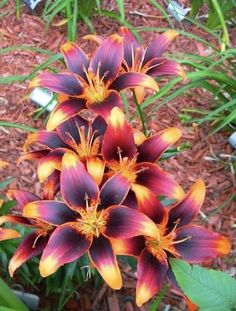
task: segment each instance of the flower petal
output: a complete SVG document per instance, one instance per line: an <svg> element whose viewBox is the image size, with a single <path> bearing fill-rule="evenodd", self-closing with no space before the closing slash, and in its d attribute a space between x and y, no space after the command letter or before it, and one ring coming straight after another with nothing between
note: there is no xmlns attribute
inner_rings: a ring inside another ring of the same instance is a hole
<svg viewBox="0 0 236 311"><path fill-rule="evenodd" d="M118 73L120 69L123 57L123 38L116 34L111 34L108 38L104 40L101 44L96 50L91 60L89 68L95 75L99 72L99 78L106 82L114 80Z"/></svg>
<svg viewBox="0 0 236 311"><path fill-rule="evenodd" d="M175 223L178 223L178 226L182 226L187 224L191 222L193 218L197 215L204 201L206 189L205 190L205 185L203 181L199 179L199 180L195 182L191 189L186 195L181 202L179 202L175 205L169 210L169 221L167 226L171 228L172 227L173 227Z"/></svg>
<svg viewBox="0 0 236 311"><path fill-rule="evenodd" d="M61 164L63 155L67 152L68 152L68 149L62 148L57 148L49 153L48 155L43 158L39 160L37 171L38 176L41 183L45 181L55 170L61 170Z"/></svg>
<svg viewBox="0 0 236 311"><path fill-rule="evenodd" d="M165 211L164 208L160 202L151 190L144 186L136 184L132 184L132 190L135 192L138 203L138 207L139 211L140 211L146 215L156 223L161 223L162 220L164 216Z"/></svg>
<svg viewBox="0 0 236 311"><path fill-rule="evenodd" d="M29 86L29 88L33 88L39 86L44 87L54 92L58 93L62 93L66 95L74 96L81 95L83 92L83 87L78 78L74 74L70 73L59 73L55 74L51 73L40 73L39 75L32 80Z"/></svg>
<svg viewBox="0 0 236 311"><path fill-rule="evenodd" d="M41 130L42 131L37 131L39 132L29 134L25 142L23 148L25 152L28 148L28 146L34 143L42 144L42 145L46 146L51 149L68 147L67 146L60 138L57 134L56 132Z"/></svg>
<svg viewBox="0 0 236 311"><path fill-rule="evenodd" d="M68 145L73 148L75 145L75 143L78 144L80 143L80 137L78 128L82 127L87 128L88 128L88 121L84 119L77 115L68 119L64 122L60 124L56 127L56 130L60 138Z"/></svg>
<svg viewBox="0 0 236 311"><path fill-rule="evenodd" d="M136 39L135 37L130 30L126 27L120 27L119 31L120 35L124 38L124 44L123 42L124 48L124 60L128 67L127 69L132 68L134 59L138 64L140 62L143 54L143 49L142 47Z"/></svg>
<svg viewBox="0 0 236 311"><path fill-rule="evenodd" d="M43 195L43 199L46 200L53 200L58 191L59 191L60 187L60 171L56 170L47 178L48 179L44 182Z"/></svg>
<svg viewBox="0 0 236 311"><path fill-rule="evenodd" d="M101 158L98 157L94 158L88 158L86 162L87 170L88 172L92 177L99 186L103 178L105 166L105 161L100 159Z"/></svg>
<svg viewBox="0 0 236 311"><path fill-rule="evenodd" d="M0 241L1 241L17 238L21 236L20 233L13 229L7 228L0 228Z"/></svg>
<svg viewBox="0 0 236 311"><path fill-rule="evenodd" d="M100 36L93 34L89 34L84 36L83 35L83 39L88 40L90 40L98 44L99 46L104 40L102 36Z"/></svg>
<svg viewBox="0 0 236 311"><path fill-rule="evenodd" d="M100 208L104 209L110 206L115 205L121 204L124 200L130 188L131 184L131 182L121 174L117 173L107 180L102 187L101 191L100 192Z"/></svg>
<svg viewBox="0 0 236 311"><path fill-rule="evenodd" d="M145 247L145 240L143 236L137 236L132 238L126 239L110 239L111 244L112 242L112 247L116 255L124 255L135 256L139 256L142 251Z"/></svg>
<svg viewBox="0 0 236 311"><path fill-rule="evenodd" d="M69 263L79 258L90 248L91 242L86 236L82 235L79 231L74 228L73 223L69 223L60 226L54 230L43 253L40 261L39 266L40 273L42 277L46 277L52 274L61 266L67 263Z"/></svg>
<svg viewBox="0 0 236 311"><path fill-rule="evenodd" d="M138 157L137 162L156 162L160 157L166 149L173 145L175 142L179 140L182 135L182 133L180 129L172 127L173 128L168 128L146 139L142 144L138 146Z"/></svg>
<svg viewBox="0 0 236 311"><path fill-rule="evenodd" d="M17 161L17 164L21 163L22 161L29 160L35 160L35 159L37 160L42 158L46 156L50 151L51 150L38 150L40 151L36 151L28 152L19 157Z"/></svg>
<svg viewBox="0 0 236 311"><path fill-rule="evenodd" d="M151 77L168 76L178 76L182 77L183 80L186 80L186 74L184 70L180 64L173 60L169 60L165 59L164 61L160 62L161 61L157 58L155 59L153 59L148 65L149 69L146 72L146 74L153 76Z"/></svg>
<svg viewBox="0 0 236 311"><path fill-rule="evenodd" d="M13 189L12 189L7 192L8 199L15 199L17 202L17 206L18 210L22 212L24 207L27 203L40 200L40 197L28 191L19 190Z"/></svg>
<svg viewBox="0 0 236 311"><path fill-rule="evenodd" d="M58 225L75 220L77 216L77 213L67 207L67 205L62 202L49 200L40 200L42 201L37 201L29 203L24 207L23 214L26 217L32 218L54 225Z"/></svg>
<svg viewBox="0 0 236 311"><path fill-rule="evenodd" d="M10 222L11 223L17 224L21 224L25 226L33 226L29 219L26 218L20 215L9 214L7 215L1 216L0 219L0 225L4 223Z"/></svg>
<svg viewBox="0 0 236 311"><path fill-rule="evenodd" d="M159 238L159 230L155 224L152 220L142 213L136 210L123 206L112 206L107 211L107 219L106 228L104 234L110 238L125 239L130 238L136 236L142 235Z"/></svg>
<svg viewBox="0 0 236 311"><path fill-rule="evenodd" d="M139 171L138 175L137 173L136 183L144 186L148 188L157 195L161 195L178 200L183 199L183 198L185 194L183 190L173 178L173 177L158 166L158 165L146 162L144 162L136 165L136 171Z"/></svg>
<svg viewBox="0 0 236 311"><path fill-rule="evenodd" d="M163 54L170 44L178 35L178 33L174 30L172 29L165 32L160 35L157 35L155 39L150 43L145 52L145 56L143 61L143 65L144 65L149 61L157 57L159 57Z"/></svg>
<svg viewBox="0 0 236 311"><path fill-rule="evenodd" d="M85 100L78 98L72 98L68 100L61 103L56 106L50 115L49 119L47 123L47 130L50 131L54 130L57 126L64 122L68 119L76 115L87 107L85 105Z"/></svg>
<svg viewBox="0 0 236 311"><path fill-rule="evenodd" d="M69 71L79 75L80 76L86 81L86 75L83 69L87 70L89 63L88 57L87 56L81 48L73 42L66 42L61 48L61 53L62 53Z"/></svg>
<svg viewBox="0 0 236 311"><path fill-rule="evenodd" d="M63 157L62 161L61 182L61 193L65 201L71 208L76 210L81 208L86 207L86 200L94 201L98 199L98 187L96 183L86 170L82 162L80 162L75 154L66 153Z"/></svg>
<svg viewBox="0 0 236 311"><path fill-rule="evenodd" d="M130 190L125 198L125 200L121 203L125 206L133 209L138 209L138 204L137 199L135 193L131 190Z"/></svg>
<svg viewBox="0 0 236 311"><path fill-rule="evenodd" d="M110 89L114 89L119 92L120 91L128 88L132 88L140 86L143 87L149 88L155 91L158 91L159 89L157 82L150 76L143 73L135 72L128 72L120 75L119 75L109 87Z"/></svg>
<svg viewBox="0 0 236 311"><path fill-rule="evenodd" d="M39 235L39 232L35 231L26 236L22 241L16 250L14 254L9 263L9 273L12 278L14 273L17 268L18 268L24 263L34 257L42 253L43 250L46 245L47 239L45 236Z"/></svg>
<svg viewBox="0 0 236 311"><path fill-rule="evenodd" d="M102 236L97 237L99 238L94 237L92 244L89 250L89 256L93 264L99 272L107 284L113 289L117 290L121 288L122 286L122 280L120 270L110 242L109 241L108 239Z"/></svg>
<svg viewBox="0 0 236 311"><path fill-rule="evenodd" d="M122 108L122 102L119 93L114 90L110 90L112 91L108 91L107 96L103 101L99 102L93 102L91 103L87 102L87 105L88 109L101 116L106 120L107 120L110 115L112 108L117 107Z"/></svg>
<svg viewBox="0 0 236 311"><path fill-rule="evenodd" d="M112 109L108 122L108 126L103 138L102 149L102 154L106 161L116 160L119 161L121 156L122 158L127 157L131 160L137 152L134 141L133 131L121 109L116 107Z"/></svg>
<svg viewBox="0 0 236 311"><path fill-rule="evenodd" d="M217 233L208 230L201 226L193 225L188 225L181 227L176 230L176 236L175 240L178 241L186 238L186 241L174 245L177 251L183 258L185 260L191 263L200 263L206 260L215 258L219 256L227 255L230 251L231 247L230 244L229 239Z"/></svg>
<svg viewBox="0 0 236 311"><path fill-rule="evenodd" d="M161 262L156 259L147 249L144 249L140 256L138 263L137 270L137 276L138 278L136 292L136 302L139 307L146 302L158 292L162 285L168 270L168 264L166 260Z"/></svg>
<svg viewBox="0 0 236 311"><path fill-rule="evenodd" d="M94 134L94 138L104 135L105 132L107 128L107 124L105 120L101 116L97 116L93 121L91 125L92 126L92 130Z"/></svg>

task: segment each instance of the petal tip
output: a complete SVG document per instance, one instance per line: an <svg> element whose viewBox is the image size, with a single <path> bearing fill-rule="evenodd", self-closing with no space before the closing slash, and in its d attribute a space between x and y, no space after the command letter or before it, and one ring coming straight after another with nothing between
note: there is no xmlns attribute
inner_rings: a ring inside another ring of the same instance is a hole
<svg viewBox="0 0 236 311"><path fill-rule="evenodd" d="M191 191L191 196L194 201L199 203L200 200L202 205L203 202L205 197L206 189L205 184L202 179L198 179L192 187L190 191Z"/></svg>
<svg viewBox="0 0 236 311"><path fill-rule="evenodd" d="M169 128L165 130L163 134L163 138L166 143L170 144L174 143L180 139L182 135L182 131L178 128L171 127L173 128Z"/></svg>
<svg viewBox="0 0 236 311"><path fill-rule="evenodd" d="M63 54L68 52L73 48L74 44L74 43L69 41L67 42L60 47L61 54L62 52Z"/></svg>
<svg viewBox="0 0 236 311"><path fill-rule="evenodd" d="M65 121L65 114L60 110L58 110L56 111L50 115L50 116L47 122L46 127L47 131L51 131L55 130L55 128L63 122Z"/></svg>
<svg viewBox="0 0 236 311"><path fill-rule="evenodd" d="M113 34L109 37L113 40L112 41L117 43L120 44L123 42L123 37L119 36L121 35L115 34Z"/></svg>
<svg viewBox="0 0 236 311"><path fill-rule="evenodd" d="M227 237L223 236L220 236L220 238L218 242L218 246L217 249L219 256L226 255L231 251L231 245L230 241Z"/></svg>
<svg viewBox="0 0 236 311"><path fill-rule="evenodd" d="M172 29L168 30L165 32L165 35L169 38L167 39L172 40L176 38L179 34L176 30Z"/></svg>
<svg viewBox="0 0 236 311"><path fill-rule="evenodd" d="M111 111L108 122L109 122L110 125L115 128L120 127L122 127L126 121L126 118L123 112L120 108L116 107L114 107Z"/></svg>
<svg viewBox="0 0 236 311"><path fill-rule="evenodd" d="M149 300L152 296L152 295L148 289L147 286L143 286L145 285L138 287L136 291L136 303L138 307L140 307Z"/></svg>
<svg viewBox="0 0 236 311"><path fill-rule="evenodd" d="M43 277L46 277L54 273L58 268L58 260L52 256L49 256L40 261L39 266L40 275Z"/></svg>

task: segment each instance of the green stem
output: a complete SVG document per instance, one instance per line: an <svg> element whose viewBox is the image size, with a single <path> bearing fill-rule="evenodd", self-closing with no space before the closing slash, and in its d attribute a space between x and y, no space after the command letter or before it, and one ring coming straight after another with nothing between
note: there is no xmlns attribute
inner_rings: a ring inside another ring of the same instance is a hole
<svg viewBox="0 0 236 311"><path fill-rule="evenodd" d="M69 0L67 0L66 8L67 24L67 35L69 40L71 41L73 40L72 35L73 37L72 30L72 20L71 15L72 17L71 8L71 1Z"/></svg>
<svg viewBox="0 0 236 311"><path fill-rule="evenodd" d="M138 112L142 125L142 130L145 135L145 137L147 132L146 128L144 115L140 104L139 103L136 96L135 92L133 90L133 96L136 106Z"/></svg>
<svg viewBox="0 0 236 311"><path fill-rule="evenodd" d="M20 0L16 0L16 18L19 19L20 17Z"/></svg>

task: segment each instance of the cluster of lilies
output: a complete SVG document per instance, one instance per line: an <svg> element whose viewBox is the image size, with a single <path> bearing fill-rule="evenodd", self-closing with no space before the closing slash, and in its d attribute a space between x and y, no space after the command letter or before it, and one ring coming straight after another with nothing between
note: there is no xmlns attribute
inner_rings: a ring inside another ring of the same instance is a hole
<svg viewBox="0 0 236 311"><path fill-rule="evenodd" d="M43 184L43 193L41 197L27 191L19 190L9 190L8 197L17 200L17 205L10 214L0 217L0 225L9 222L34 228L32 232L24 237L10 261L9 270L11 277L17 268L34 256L41 255L39 266L40 274L44 277L51 275L60 267L77 259L87 252L92 264L111 288L119 290L122 286L122 278L116 255L125 255L134 256L138 259L137 270L136 302L139 307L157 293L166 277L176 286L176 281L168 263L169 257L182 258L191 263L199 263L208 259L227 254L230 249L230 243L226 237L191 223L199 211L203 203L205 194L205 186L202 180L197 180L187 194L170 174L164 171L157 163L163 153L180 139L181 131L177 128L171 127L147 137L129 123L122 109L121 91L128 88L132 89L140 103L144 100L146 87L158 92L158 85L154 78L163 75L181 75L184 79L184 71L177 62L165 58L162 54L177 35L173 29L160 35L144 50L129 30L123 27L118 34L112 34L106 39L96 36L91 37L99 44L91 58L75 43L68 42L60 48L69 72L59 73L42 73L31 82L30 87L41 86L58 93L58 103L50 115L47 124L47 129L29 135L24 146L24 153L19 160L34 160L38 162L37 171L39 179ZM0 240L19 237L18 232L12 229L0 227ZM165 206L160 202L161 197L169 198L173 205ZM35 145L42 147L35 150Z"/></svg>

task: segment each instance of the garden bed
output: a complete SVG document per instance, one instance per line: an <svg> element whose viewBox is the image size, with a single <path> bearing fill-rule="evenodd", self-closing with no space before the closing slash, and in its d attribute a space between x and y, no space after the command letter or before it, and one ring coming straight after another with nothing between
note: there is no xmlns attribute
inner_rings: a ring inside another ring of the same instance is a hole
<svg viewBox="0 0 236 311"><path fill-rule="evenodd" d="M232 148L227 142L228 132L220 132L208 137L211 128L209 123L199 127L181 124L178 115L185 106L200 109L209 108L210 95L201 89L197 89L192 93L188 93L169 102L160 109L152 113L149 125L156 132L171 126L176 126L182 129L183 135L180 143L189 142L191 147L177 156L164 162L163 167L174 176L179 183L189 190L191 184L198 178L202 178L206 184L207 192L206 199L202 209L203 214L199 216L199 221L203 222L205 226L231 238L233 244L232 228L236 217L235 201L230 201L223 206L235 191L236 183L235 177L228 166L219 161L212 160L213 157L232 153ZM10 1L8 5L9 13L0 20L0 49L16 45L28 45L58 53L60 45L66 41L66 30L64 26L59 27L51 25L46 29L43 20L36 15L31 14L27 8L23 8L19 19L15 17L14 1ZM80 298L77 302L74 297L67 303L65 310L77 310L126 311L139 310L135 307L134 298L136 277L130 268L123 266L124 289L116 293L104 285L97 291L85 283L79 292ZM9 187L33 191L38 195L40 191L40 185L35 172L35 165L31 162L25 161L17 166L17 159L22 153L22 149L27 133L19 129L0 127L0 158L11 164L1 171L1 180L14 176L14 180ZM21 83L17 82L11 84L1 85L0 102L0 120L14 122L38 129L43 128L43 122L46 115L36 120L32 118L35 108L25 97L30 92L27 88L29 81ZM27 74L33 70L34 66L44 62L47 56L33 51L21 50L2 54L0 58L0 76L19 75ZM125 6L127 20L136 27L142 26L153 27L169 27L156 9L145 1L141 4L136 1L126 1ZM196 54L203 53L208 47L196 42L190 38L179 36L170 47L170 53L189 52ZM119 26L117 22L106 17L95 15L91 20L97 34L106 36L117 31ZM232 253L227 257L215 260L213 266L221 270L227 271L232 275L236 274L233 265L234 257ZM171 289L162 304L172 305L173 310L184 310L185 304ZM83 36L89 33L85 24L78 23L78 31L77 42L88 52L92 51L92 44L83 40ZM208 40L207 34L186 22L182 25L185 30ZM141 34L145 43L150 42L155 33ZM109 1L105 5L106 9L111 9L116 5ZM49 299L42 296L41 303L46 305ZM148 304L139 309L148 311ZM212 212L216 207L221 207L217 213ZM204 218L204 214L211 216L207 219ZM141 128L141 123L135 125ZM205 265L210 266L212 262ZM173 21L180 28L179 24ZM216 44L213 40L211 43Z"/></svg>

